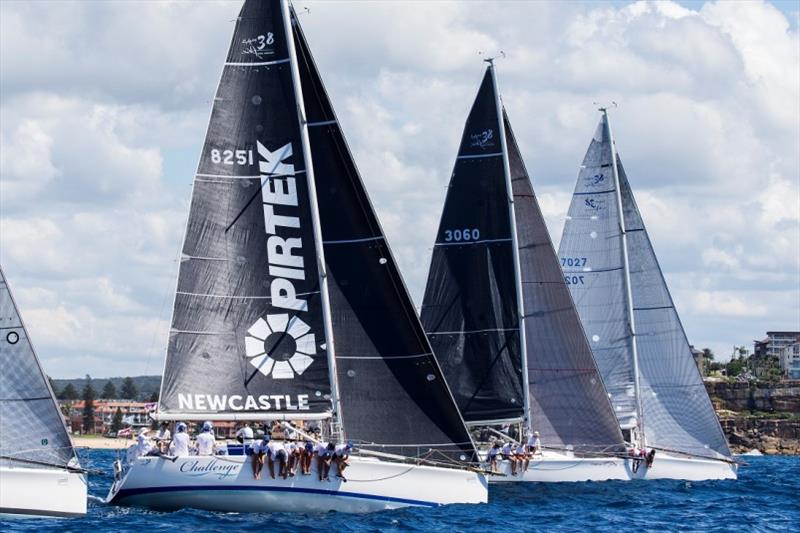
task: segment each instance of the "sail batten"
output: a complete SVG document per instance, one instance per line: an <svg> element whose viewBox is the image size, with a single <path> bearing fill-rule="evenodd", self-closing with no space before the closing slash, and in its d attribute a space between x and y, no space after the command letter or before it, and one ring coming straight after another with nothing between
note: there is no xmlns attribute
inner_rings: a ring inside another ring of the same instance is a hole
<svg viewBox="0 0 800 533"><path fill-rule="evenodd" d="M614 153L606 116L604 115L589 146L581 168L562 237L559 253L569 285L621 427L643 430L646 445L707 457L731 456L728 446L690 351L687 339L662 273L618 154ZM617 187L609 188L611 180L618 181ZM626 284L625 273L631 280Z"/></svg>

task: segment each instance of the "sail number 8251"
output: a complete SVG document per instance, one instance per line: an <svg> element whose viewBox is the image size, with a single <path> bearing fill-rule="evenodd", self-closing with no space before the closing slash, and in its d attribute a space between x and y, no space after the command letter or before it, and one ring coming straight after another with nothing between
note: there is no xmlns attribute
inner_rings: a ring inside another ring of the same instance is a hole
<svg viewBox="0 0 800 533"><path fill-rule="evenodd" d="M210 152L211 161L215 164L234 165L253 165L254 161L253 150L226 150L212 149Z"/></svg>
<svg viewBox="0 0 800 533"><path fill-rule="evenodd" d="M444 230L444 242L478 241L480 237L480 231L476 228L463 228L465 229Z"/></svg>

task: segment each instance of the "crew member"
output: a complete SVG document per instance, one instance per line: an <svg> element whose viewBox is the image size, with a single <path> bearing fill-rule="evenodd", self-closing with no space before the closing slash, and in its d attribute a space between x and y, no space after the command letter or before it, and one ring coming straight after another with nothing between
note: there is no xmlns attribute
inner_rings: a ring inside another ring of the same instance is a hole
<svg viewBox="0 0 800 533"><path fill-rule="evenodd" d="M165 421L160 424L159 429L155 437L156 442L159 450L162 454L167 453L168 449L169 442L171 439L171 433L168 427L168 423Z"/></svg>
<svg viewBox="0 0 800 533"><path fill-rule="evenodd" d="M509 441L504 444L501 449L501 454L505 460L509 461L511 470L511 475L514 476L516 475L516 461L514 455L514 448L513 444Z"/></svg>
<svg viewBox="0 0 800 533"><path fill-rule="evenodd" d="M169 446L169 454L175 457L184 457L189 455L190 439L187 431L187 425L180 421L176 426L176 433Z"/></svg>
<svg viewBox="0 0 800 533"><path fill-rule="evenodd" d="M527 449L525 445L521 443L518 443L514 450L514 455L518 470L521 473L526 471L528 467L528 462Z"/></svg>
<svg viewBox="0 0 800 533"><path fill-rule="evenodd" d="M245 446L245 450L254 443L254 435L253 430L250 426L246 421L243 426L237 430L236 435L236 440L241 443Z"/></svg>
<svg viewBox="0 0 800 533"><path fill-rule="evenodd" d="M280 442L273 440L271 440L268 445L270 452L268 456L268 465L271 477L275 479L274 468L274 463L279 462L279 475L285 479L288 477L287 468L287 463L288 455L284 445Z"/></svg>
<svg viewBox="0 0 800 533"><path fill-rule="evenodd" d="M497 466L497 458L500 451L500 443L496 441L493 445L489 450L487 455L487 459L489 462L491 471L494 473L498 473Z"/></svg>
<svg viewBox="0 0 800 533"><path fill-rule="evenodd" d="M196 437L198 456L209 456L214 455L216 448L216 440L212 430L213 426L210 421L207 421L203 424L201 433Z"/></svg>
<svg viewBox="0 0 800 533"><path fill-rule="evenodd" d="M333 460L337 466L337 477L346 482L347 480L343 474L349 464L348 460L353 448L352 442L347 442L349 443L336 445L334 449Z"/></svg>
<svg viewBox="0 0 800 533"><path fill-rule="evenodd" d="M251 445L252 455L252 462L254 479L258 480L261 479L261 472L263 468L265 455L268 455L270 452L268 444L270 440L269 434L264 433L261 439L255 442Z"/></svg>
<svg viewBox="0 0 800 533"><path fill-rule="evenodd" d="M535 430L531 436L530 434L527 444L528 449L528 453L532 455L534 454L541 453L541 442L539 436L539 432Z"/></svg>
<svg viewBox="0 0 800 533"><path fill-rule="evenodd" d="M137 438L137 443L133 445L129 448L127 453L128 461L131 462L135 461L137 458L149 455L154 449L148 437L148 428L141 428L138 433Z"/></svg>
<svg viewBox="0 0 800 533"><path fill-rule="evenodd" d="M297 465L301 460L301 454L302 446L298 445L295 441L291 440L285 445L287 453L288 458L287 463L287 469L289 477L294 477L296 472Z"/></svg>
<svg viewBox="0 0 800 533"><path fill-rule="evenodd" d="M332 443L319 443L317 446L316 451L318 459L318 472L320 481L325 480L329 481L329 474L331 463L335 449L335 445Z"/></svg>
<svg viewBox="0 0 800 533"><path fill-rule="evenodd" d="M313 457L315 450L315 443L308 438L304 443L302 456L301 460L302 472L303 475L310 475L310 471Z"/></svg>

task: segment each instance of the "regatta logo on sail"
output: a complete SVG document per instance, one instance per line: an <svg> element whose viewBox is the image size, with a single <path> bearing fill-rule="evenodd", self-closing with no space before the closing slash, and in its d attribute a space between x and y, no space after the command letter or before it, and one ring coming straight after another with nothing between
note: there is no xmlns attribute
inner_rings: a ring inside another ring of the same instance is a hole
<svg viewBox="0 0 800 533"><path fill-rule="evenodd" d="M494 146L494 134L493 129L487 129L482 132L478 133L474 133L470 135L471 142L470 147L477 147L483 149Z"/></svg>
<svg viewBox="0 0 800 533"><path fill-rule="evenodd" d="M258 60L265 56L274 54L274 50L266 47L274 44L274 36L272 32L268 32L253 38L242 39L242 55L254 55Z"/></svg>

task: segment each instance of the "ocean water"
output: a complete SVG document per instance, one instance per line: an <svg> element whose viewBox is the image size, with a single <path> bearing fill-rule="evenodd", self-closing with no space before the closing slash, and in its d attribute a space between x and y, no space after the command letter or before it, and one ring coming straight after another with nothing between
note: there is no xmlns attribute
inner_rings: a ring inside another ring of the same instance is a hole
<svg viewBox="0 0 800 533"><path fill-rule="evenodd" d="M490 487L490 503L486 505L455 505L432 509L412 508L361 515L330 513L322 515L216 513L192 510L164 513L135 508L106 506L103 502L112 480L110 466L116 454L105 450L85 450L80 452L82 465L104 472L90 478L90 499L88 516L77 519L29 519L0 522L0 531L93 532L105 531L147 533L163 531L179 532L214 531L320 531L324 533L392 531L489 531L493 533L504 531L606 531L610 532L629 531L741 531L800 531L800 457L745 457L749 465L740 469L739 481L687 482L683 481L610 482L569 484L513 484Z"/></svg>

